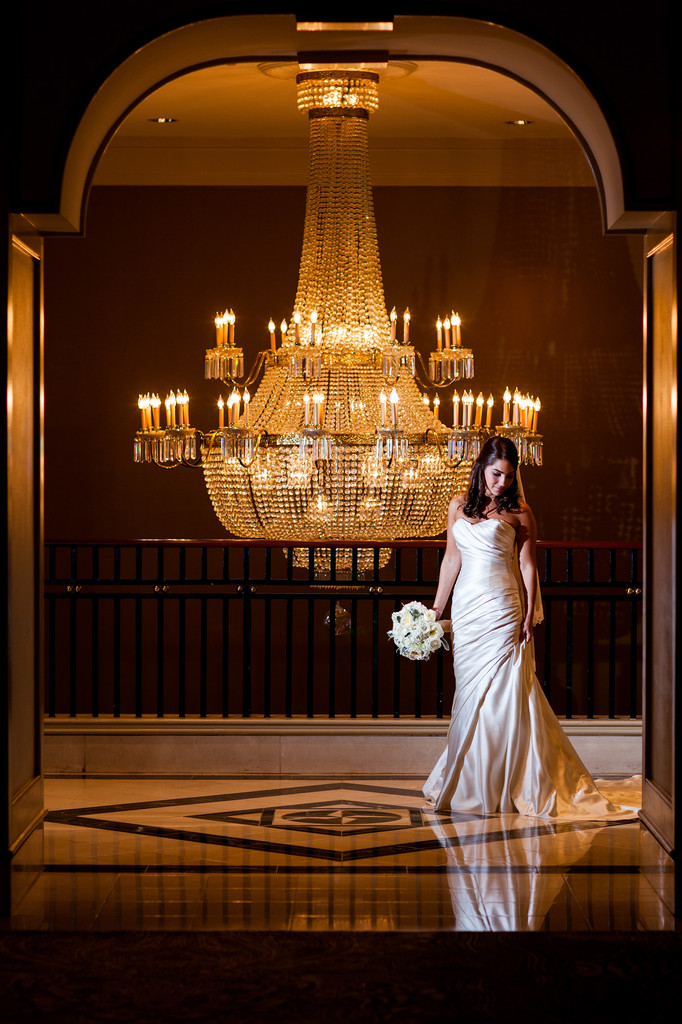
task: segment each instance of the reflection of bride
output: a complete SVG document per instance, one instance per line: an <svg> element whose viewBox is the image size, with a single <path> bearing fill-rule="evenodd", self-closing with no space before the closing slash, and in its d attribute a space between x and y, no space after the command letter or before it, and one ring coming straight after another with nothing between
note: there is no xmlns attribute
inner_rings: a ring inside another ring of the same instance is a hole
<svg viewBox="0 0 682 1024"><path fill-rule="evenodd" d="M497 815L487 818L432 813L429 823L447 855L448 867L447 879L455 920L455 928L460 931L521 931L542 929L554 907L563 921L570 910L578 911L578 904L570 892L565 875L580 862L591 865L608 842L609 823L605 822L543 822L517 815ZM621 797L626 803L638 797L636 785L612 786L614 799ZM581 916L578 912L572 927L580 927Z"/></svg>
<svg viewBox="0 0 682 1024"><path fill-rule="evenodd" d="M546 818L623 817L623 813L601 794L562 730L541 689L534 670L532 627L543 616L537 613L536 526L530 507L519 497L517 477L518 453L512 442L502 436L488 439L473 467L468 491L450 502L446 553L441 568L434 608L440 617L452 592L452 634L456 688L446 749L425 784L424 795L436 808L471 813L515 813ZM515 573L515 553L520 572Z"/></svg>

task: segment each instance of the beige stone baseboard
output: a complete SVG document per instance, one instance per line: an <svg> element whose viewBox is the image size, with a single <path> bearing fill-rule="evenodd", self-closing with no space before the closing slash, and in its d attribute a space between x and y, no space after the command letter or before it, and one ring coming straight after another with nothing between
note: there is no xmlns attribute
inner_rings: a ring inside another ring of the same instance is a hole
<svg viewBox="0 0 682 1024"><path fill-rule="evenodd" d="M45 720L43 763L47 774L173 775L178 774L216 775L225 774L427 774L442 751L447 733L448 720L378 718L338 719L207 719L103 718L51 718ZM629 719L561 720L564 730L593 776L630 775L641 772L642 721Z"/></svg>

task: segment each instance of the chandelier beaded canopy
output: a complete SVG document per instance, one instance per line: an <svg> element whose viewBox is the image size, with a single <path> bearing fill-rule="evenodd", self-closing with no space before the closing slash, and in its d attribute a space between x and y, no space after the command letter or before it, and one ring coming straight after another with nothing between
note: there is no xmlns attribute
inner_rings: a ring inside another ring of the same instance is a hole
<svg viewBox="0 0 682 1024"><path fill-rule="evenodd" d="M221 523L231 535L280 541L386 541L436 535L445 528L449 499L466 485L471 464L487 437L496 432L514 439L522 462L541 464L542 438L537 432L539 401L505 392L501 426L491 427L493 399L454 390L450 412L441 418L438 397L432 405L417 380L427 372L410 340L410 314L406 311L399 326L395 310L388 314L384 296L369 171L368 120L378 104L378 73L365 70L320 69L297 74L298 106L309 117L310 155L304 234L297 293L290 322L269 323L270 346L261 352L245 381L243 350L235 345L235 316L230 310L216 317L216 344L205 353L205 376L228 385L228 400L218 399L218 427L204 434L190 425L187 393L170 394L165 401L166 426L161 428L161 400L155 395L139 396L142 424L135 436L134 459L171 468L182 464L202 467L210 500ZM454 313L437 324L437 346L429 358L427 387L441 389L473 376L473 353L462 346L460 318Z"/></svg>

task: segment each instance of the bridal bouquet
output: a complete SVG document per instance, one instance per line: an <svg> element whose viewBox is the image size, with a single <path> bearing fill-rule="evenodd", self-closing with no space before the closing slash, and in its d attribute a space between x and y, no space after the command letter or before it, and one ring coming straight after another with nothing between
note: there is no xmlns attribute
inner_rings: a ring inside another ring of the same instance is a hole
<svg viewBox="0 0 682 1024"><path fill-rule="evenodd" d="M419 602L415 601L406 604L400 611L392 613L393 628L387 633L394 641L399 653L411 660L425 660L441 647L448 649L448 645L444 638L443 628L436 619L436 613Z"/></svg>

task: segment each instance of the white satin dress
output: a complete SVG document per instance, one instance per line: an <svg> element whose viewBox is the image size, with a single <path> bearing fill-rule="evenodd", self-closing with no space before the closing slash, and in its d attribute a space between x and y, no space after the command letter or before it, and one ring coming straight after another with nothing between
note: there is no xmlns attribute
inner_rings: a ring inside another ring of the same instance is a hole
<svg viewBox="0 0 682 1024"><path fill-rule="evenodd" d="M602 795L561 728L544 695L535 674L532 646L520 641L523 601L513 564L516 535L514 528L503 520L489 519L473 524L460 517L452 527L463 562L453 591L451 615L456 689L446 748L424 786L424 794L434 809L473 813L510 813L555 819L632 818L632 812L614 806Z"/></svg>

